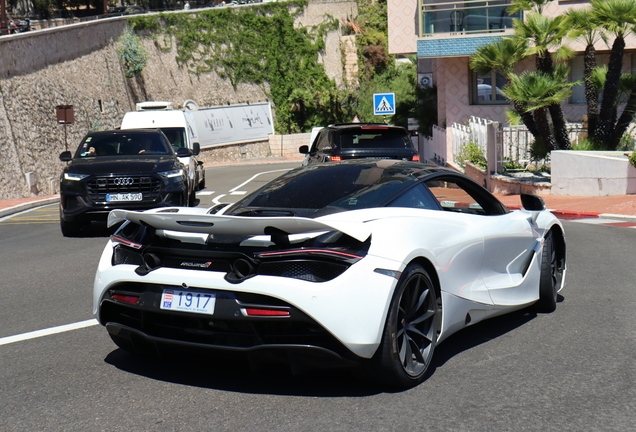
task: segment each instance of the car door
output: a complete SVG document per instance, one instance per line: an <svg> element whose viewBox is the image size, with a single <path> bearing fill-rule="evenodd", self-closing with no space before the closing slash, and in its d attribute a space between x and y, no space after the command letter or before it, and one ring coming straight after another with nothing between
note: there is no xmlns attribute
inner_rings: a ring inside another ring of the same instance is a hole
<svg viewBox="0 0 636 432"><path fill-rule="evenodd" d="M512 305L529 303L537 299L538 291L538 283L537 258L541 243L530 214L522 212L509 212L492 195L479 185L459 177L447 176L426 183L428 187L438 200L444 210L465 214L482 234L484 239L483 262L481 277L493 303L499 305Z"/></svg>
<svg viewBox="0 0 636 432"><path fill-rule="evenodd" d="M329 161L329 156L332 150L331 137L332 139L333 132L326 128L323 128L319 133L312 145L308 157L308 164L318 163L323 162Z"/></svg>

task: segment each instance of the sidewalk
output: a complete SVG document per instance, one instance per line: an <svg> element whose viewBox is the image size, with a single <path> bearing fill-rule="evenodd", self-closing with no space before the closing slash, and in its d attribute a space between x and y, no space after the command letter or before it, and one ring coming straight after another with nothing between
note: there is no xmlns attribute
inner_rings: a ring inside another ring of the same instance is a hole
<svg viewBox="0 0 636 432"><path fill-rule="evenodd" d="M568 219L579 218L610 217L636 219L636 195L628 195L593 197L547 195L542 197L546 204L547 208L559 217ZM60 195L49 195L36 197L4 200L0 200L0 218L4 217L42 205L57 203ZM514 209L521 208L520 195L504 195L496 194L497 198L509 208Z"/></svg>

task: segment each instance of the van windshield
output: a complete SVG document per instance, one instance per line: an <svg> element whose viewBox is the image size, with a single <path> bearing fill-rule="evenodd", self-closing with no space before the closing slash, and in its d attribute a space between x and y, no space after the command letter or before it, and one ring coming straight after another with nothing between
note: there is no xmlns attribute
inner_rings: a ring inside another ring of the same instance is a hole
<svg viewBox="0 0 636 432"><path fill-rule="evenodd" d="M187 148L186 144L185 129L180 127L176 127L174 128L160 128L166 136L170 142L175 152L177 152L179 148Z"/></svg>

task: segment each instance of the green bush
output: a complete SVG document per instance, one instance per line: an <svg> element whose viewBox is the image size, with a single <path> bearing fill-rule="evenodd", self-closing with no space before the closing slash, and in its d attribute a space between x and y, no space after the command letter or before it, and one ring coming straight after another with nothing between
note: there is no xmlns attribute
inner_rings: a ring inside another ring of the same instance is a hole
<svg viewBox="0 0 636 432"><path fill-rule="evenodd" d="M461 147L458 155L458 159L461 166L465 169L465 162L469 162L474 165L482 169L487 169L487 161L481 149L477 144L473 142L469 142Z"/></svg>
<svg viewBox="0 0 636 432"><path fill-rule="evenodd" d="M589 139L584 139L572 144L572 150L585 151L593 151L606 150L605 146Z"/></svg>
<svg viewBox="0 0 636 432"><path fill-rule="evenodd" d="M141 39L128 28L127 28L120 37L116 45L116 49L123 66L126 78L132 78L136 76L140 76L142 71L147 66L148 54L142 44Z"/></svg>
<svg viewBox="0 0 636 432"><path fill-rule="evenodd" d="M629 158L629 161L632 166L636 167L636 151L632 151L632 152Z"/></svg>

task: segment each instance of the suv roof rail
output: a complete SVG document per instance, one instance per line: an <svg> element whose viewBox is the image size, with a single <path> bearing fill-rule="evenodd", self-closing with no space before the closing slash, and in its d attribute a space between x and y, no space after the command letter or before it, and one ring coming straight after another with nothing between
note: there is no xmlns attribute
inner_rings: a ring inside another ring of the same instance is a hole
<svg viewBox="0 0 636 432"><path fill-rule="evenodd" d="M335 126L359 126L367 125L388 126L392 126L392 125L384 123L366 122L347 122L343 123L336 123L327 125L330 127Z"/></svg>

